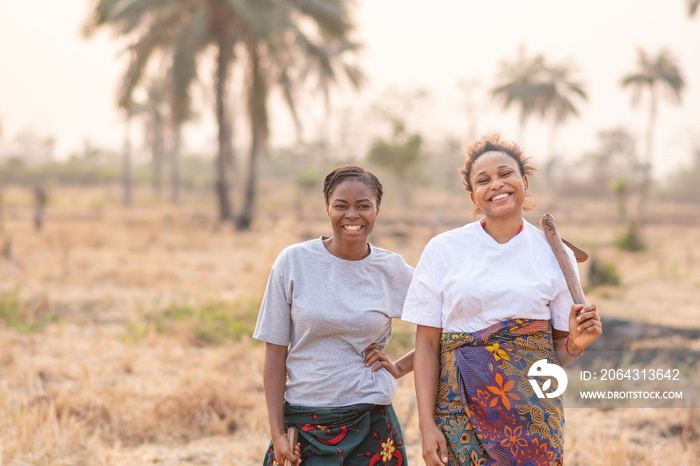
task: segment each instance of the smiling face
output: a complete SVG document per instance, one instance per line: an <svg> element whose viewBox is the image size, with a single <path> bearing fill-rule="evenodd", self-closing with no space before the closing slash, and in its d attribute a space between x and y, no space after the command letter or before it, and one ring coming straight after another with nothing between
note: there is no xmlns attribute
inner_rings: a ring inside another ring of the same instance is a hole
<svg viewBox="0 0 700 466"><path fill-rule="evenodd" d="M349 178L338 184L329 195L329 201L327 207L327 211L333 230L333 239L343 243L351 244L358 243L364 245L373 229L379 209L375 192L368 186L357 178Z"/></svg>
<svg viewBox="0 0 700 466"><path fill-rule="evenodd" d="M484 214L487 218L496 216L501 217L511 215L521 217L523 210L523 203L528 182L527 177L521 174L518 162L512 157L503 152L492 151L481 154L474 162L471 171L470 182L473 189L471 199Z"/></svg>

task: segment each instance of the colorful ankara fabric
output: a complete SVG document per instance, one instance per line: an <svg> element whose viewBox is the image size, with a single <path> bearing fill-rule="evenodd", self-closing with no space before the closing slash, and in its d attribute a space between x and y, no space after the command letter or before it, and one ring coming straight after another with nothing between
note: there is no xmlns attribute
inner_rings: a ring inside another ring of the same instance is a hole
<svg viewBox="0 0 700 466"><path fill-rule="evenodd" d="M449 466L512 466L557 466L562 464L564 418L561 397L539 399L535 394L527 376L530 366L544 357L553 362L558 362L552 346L550 323L546 320L515 319L502 322L473 333L443 333L441 339L441 369L435 416L436 422L448 440Z"/></svg>
<svg viewBox="0 0 700 466"><path fill-rule="evenodd" d="M286 427L295 426L298 431L301 448L302 464L306 466L377 466L382 465L399 466L406 465L406 454L403 436L400 425L392 405L358 404L345 407L325 409L292 405L285 402L284 409L284 421ZM262 465L266 466L278 466L271 441Z"/></svg>

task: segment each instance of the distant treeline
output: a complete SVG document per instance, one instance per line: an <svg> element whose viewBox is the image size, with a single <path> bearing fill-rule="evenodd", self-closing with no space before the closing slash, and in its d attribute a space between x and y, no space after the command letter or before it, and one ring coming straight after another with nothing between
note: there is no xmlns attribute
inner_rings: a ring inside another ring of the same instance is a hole
<svg viewBox="0 0 700 466"><path fill-rule="evenodd" d="M422 154L415 164L398 176L389 168L379 165L368 159L358 161L330 159L326 152L310 147L298 146L271 150L270 155L260 160L261 179L283 181L295 191L289 195L297 196L303 193L312 194L320 191L324 174L337 165L347 163L359 163L375 171L388 189L396 188L400 177L407 186L422 186L459 193L463 191L456 167L461 163L461 150L431 150ZM22 159L13 158L0 161L0 186L43 186L49 189L55 186L96 186L119 183L122 176L121 160L115 156L95 158L75 157L70 159L42 164L26 164ZM546 182L546 175L542 172L533 180L535 189L545 184L563 197L578 197L612 199L622 202L634 192L639 182L634 169L623 171L613 169L607 159L602 162L589 155L565 166L559 166L550 172L550 181ZM654 197L665 200L700 203L700 153L697 153L693 164L682 168L655 182L652 191ZM195 154L185 156L180 160L179 187L188 192L212 192L216 182L216 173L211 157ZM153 168L151 162L135 163L131 168L133 182L140 186L153 185ZM161 186L164 196L170 189L172 180L165 170ZM244 167L232 167L232 180L240 179L240 172Z"/></svg>
<svg viewBox="0 0 700 466"><path fill-rule="evenodd" d="M83 159L74 158L64 161L54 161L49 163L28 165L17 159L10 159L0 162L0 183L4 186L8 185L29 186L37 185L54 186L96 186L118 182L122 175L121 161L115 160L88 161ZM211 185L213 177L211 160L200 156L188 156L181 159L181 173L178 179L182 188L205 188ZM135 164L131 170L134 182L146 185L151 184L151 163Z"/></svg>

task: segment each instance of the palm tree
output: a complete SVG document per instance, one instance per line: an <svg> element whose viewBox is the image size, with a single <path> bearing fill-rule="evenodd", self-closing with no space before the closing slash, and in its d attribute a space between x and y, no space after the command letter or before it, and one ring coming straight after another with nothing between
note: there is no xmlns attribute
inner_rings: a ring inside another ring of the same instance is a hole
<svg viewBox="0 0 700 466"><path fill-rule="evenodd" d="M168 54L170 61L169 78L172 84L173 117L176 124L182 124L190 107L190 87L197 78L197 59L206 52L207 46L213 46L216 51L214 77L215 112L218 128L218 153L216 159L216 192L219 203L219 217L221 221L233 221L233 209L230 195L229 176L233 162L231 109L228 103L231 66L235 57L235 45L244 38L256 35L265 27L267 11L274 5L274 0L244 0L236 3L222 0L98 0L93 10L92 29L104 25L114 25L121 34L136 36L136 44L133 48L137 58L133 60L124 80L120 101L128 100L144 74L152 54L158 50Z"/></svg>
<svg viewBox="0 0 700 466"><path fill-rule="evenodd" d="M159 11L149 11L148 1L142 1L131 4L122 0L94 0L84 25L83 34L90 38L99 28L112 27L117 36L136 37L128 48L131 59L121 80L117 100L119 108L134 109L138 107L133 101L133 93L148 72L148 64L152 57L160 52L161 63L160 70L172 64L172 55L168 54L169 49L178 39L178 31L182 29L186 18L182 15L183 7L177 0L163 2ZM174 91L177 81L186 81L184 77L175 75L171 66L166 75L153 78L161 82L170 104L170 119L168 123L171 128L172 148L170 156L172 169L171 192L171 202L177 203L179 195L179 169L178 165L181 129L182 125L191 115L188 95L179 94ZM186 70L185 74L189 76L192 70Z"/></svg>
<svg viewBox="0 0 700 466"><path fill-rule="evenodd" d="M364 85L366 78L361 68L356 64L343 59L349 56L357 54L361 50L361 45L350 40L343 40L337 41L325 40L318 44L309 44L306 48L307 62L306 66L302 71L302 79L306 80L311 77L315 77L315 82L311 84L314 90L320 90L323 98L324 110L322 124L322 132L320 149L323 157L326 154L330 136L332 110L330 89L338 84L342 79L348 82L353 90L359 89Z"/></svg>
<svg viewBox="0 0 700 466"><path fill-rule="evenodd" d="M544 57L540 54L530 57L526 56L525 50L521 47L515 61L503 61L497 78L502 82L492 90L492 95L503 100L503 107L507 110L513 105L520 106L518 140L522 144L524 140L524 128L528 119L539 110L538 103L542 89L540 85L540 75L544 66Z"/></svg>
<svg viewBox="0 0 700 466"><path fill-rule="evenodd" d="M251 132L251 143L242 209L236 220L236 229L241 230L249 229L253 219L257 174L257 161L266 148L269 135L267 101L270 89L274 85L280 87L299 132L300 126L296 106L297 85L290 75L290 70L294 68L295 63L306 63L303 69L295 70L299 75L298 81L303 81L315 74L318 78L318 88L322 89L327 117L330 113L330 89L343 75L356 90L364 81L364 75L358 66L348 63L343 59L359 50L359 45L349 40L343 30L342 21L323 29L325 35L317 43L302 32L294 22L290 22L288 12L278 16L278 31L288 31L272 37L264 37L257 41L248 41L246 45L249 61L247 80L248 110ZM343 15L347 14L339 10Z"/></svg>
<svg viewBox="0 0 700 466"><path fill-rule="evenodd" d="M156 195L160 196L162 192L163 168L163 164L165 156L164 140L165 126L167 118L167 102L163 80L157 79L153 79L148 83L146 91L146 97L143 101L132 103L133 112L144 117L145 146L151 151L151 183L153 191Z"/></svg>
<svg viewBox="0 0 700 466"><path fill-rule="evenodd" d="M219 204L219 218L223 221L234 220L228 175L233 165L231 108L228 99L230 75L239 53L248 55L247 68L261 68L250 72L258 79L267 80L262 62L280 57L294 44L289 41L304 42L307 35L300 27L301 22L306 27L311 23L318 27L319 34L336 40L344 38L351 29L345 0L158 0L95 0L91 22L92 29L107 24L116 26L119 32L138 36L135 48L137 58L127 74L129 85L125 87L123 95L128 96L137 84L151 55L157 50L163 50L170 58L169 79L172 84L174 121L183 123L190 105L189 89L197 77L197 61L211 45L216 51L214 79L215 111L218 128L218 152L216 160L216 191ZM249 116L253 116L252 108L256 108L254 114L266 128L266 112L267 82L249 87L259 93L255 105L249 107ZM260 139L266 139L267 130L260 130L259 122L254 124L253 146L261 147ZM279 75L290 83L288 70ZM249 168L255 171L255 163L249 163ZM290 100L292 93L284 92ZM269 52L263 55L263 47ZM251 152L259 154L259 148Z"/></svg>
<svg viewBox="0 0 700 466"><path fill-rule="evenodd" d="M536 100L535 106L540 112L543 119L549 117L551 125L549 148L549 159L546 166L546 174L548 179L555 160L556 154L555 146L557 131L560 125L566 122L570 117L580 115L573 99L587 100L587 95L582 84L571 77L573 69L565 65L543 65L540 75L541 81L537 83Z"/></svg>
<svg viewBox="0 0 700 466"><path fill-rule="evenodd" d="M131 131L131 124L135 111L134 104L130 101L120 102L121 107L124 111L125 116L122 161L122 177L123 199L123 205L130 208L132 204L132 191L133 187L132 174L132 154ZM135 58L132 48L130 51L130 61L133 62Z"/></svg>
<svg viewBox="0 0 700 466"><path fill-rule="evenodd" d="M269 92L269 86L258 44L252 41L247 44L250 58L249 71L246 81L248 101L247 108L250 121L251 139L249 154L247 176L245 182L243 206L239 215L236 220L236 230L249 230L254 214L254 209L256 193L258 161L262 152L266 150L269 133L269 122L267 104L267 100Z"/></svg>
<svg viewBox="0 0 700 466"><path fill-rule="evenodd" d="M623 78L621 83L623 87L630 87L633 92L633 105L638 102L643 92L647 92L649 96L649 116L646 134L646 144L642 164L642 183L640 189L640 196L638 208L638 221L640 225L643 220L643 213L649 186L652 164L653 146L656 120L658 111L658 100L662 91L672 103L680 103L682 99L681 95L685 85L680 68L674 56L667 50L662 50L655 56L651 56L641 48L638 51L637 69Z"/></svg>
<svg viewBox="0 0 700 466"><path fill-rule="evenodd" d="M131 207L132 203L132 190L133 186L132 177L132 155L131 132L131 123L133 115L133 111L130 107L125 110L125 120L123 140L122 167L122 178L123 200L123 205L126 207Z"/></svg>
<svg viewBox="0 0 700 466"><path fill-rule="evenodd" d="M345 0L336 0L332 2L297 0L287 0L279 3L279 8L271 13L270 19L274 33L260 34L246 39L245 48L248 57L246 86L247 90L247 110L251 133L251 142L242 209L236 220L236 229L243 230L249 229L253 218L257 177L257 163L260 156L266 149L269 134L267 101L272 87L279 87L299 131L301 127L297 112L296 103L299 84L315 72L319 77L318 85L323 92L327 110L329 106L329 88L337 82L339 74L345 76L355 87L359 87L363 76L359 68L344 61L345 57L358 50L359 46L347 39L351 29ZM300 26L299 13L317 23L319 31L318 37L312 37ZM301 68L299 63L306 63Z"/></svg>
<svg viewBox="0 0 700 466"><path fill-rule="evenodd" d="M565 64L549 65L542 54L538 54L532 57L527 57L521 47L518 57L512 62L504 61L499 75L503 83L492 90L492 94L503 99L506 110L514 103L520 105L520 123L518 140L523 143L525 122L533 115L538 114L545 122L548 118L551 122L549 159L547 165L548 174L555 160L555 143L558 127L572 116L578 116L578 111L573 100L579 98L586 101L587 96L582 84L572 78L573 69Z"/></svg>

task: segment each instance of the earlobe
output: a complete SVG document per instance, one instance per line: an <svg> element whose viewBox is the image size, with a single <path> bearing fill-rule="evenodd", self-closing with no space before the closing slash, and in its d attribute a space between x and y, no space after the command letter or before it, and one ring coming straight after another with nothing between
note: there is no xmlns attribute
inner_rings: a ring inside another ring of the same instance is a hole
<svg viewBox="0 0 700 466"><path fill-rule="evenodd" d="M474 205L478 207L478 206L475 200L474 194L470 192L470 198Z"/></svg>

